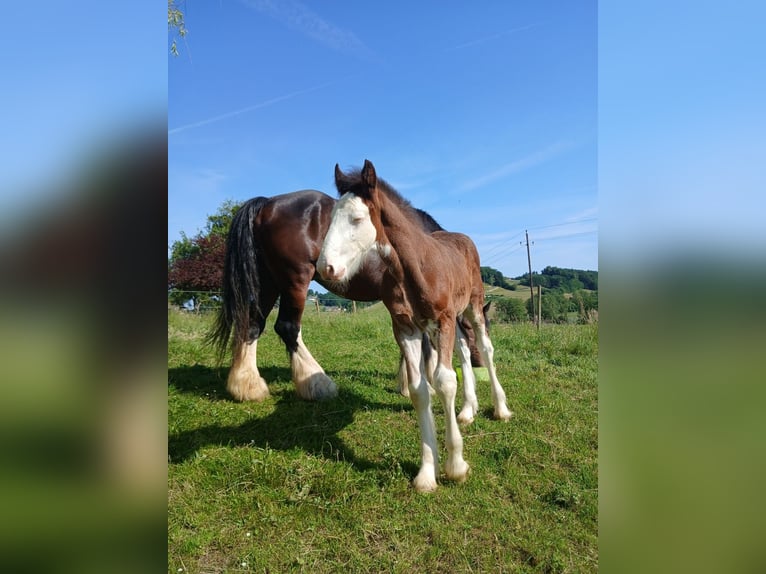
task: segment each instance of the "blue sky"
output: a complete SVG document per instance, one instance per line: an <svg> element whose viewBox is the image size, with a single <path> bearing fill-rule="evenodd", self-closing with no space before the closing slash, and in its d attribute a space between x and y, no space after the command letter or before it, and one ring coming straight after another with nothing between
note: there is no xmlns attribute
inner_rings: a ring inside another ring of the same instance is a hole
<svg viewBox="0 0 766 574"><path fill-rule="evenodd" d="M484 264L501 270L506 276L518 276L527 270L524 230L529 229L534 270L549 266L598 269L597 150L597 21L596 2L486 3L479 9L469 3L383 3L223 0L185 4L188 35L179 45L180 55L168 62L168 243L199 231L222 202L315 187L334 196L333 169L336 162L346 169L370 158L379 173L415 205L430 212L446 229L468 233L477 244Z"/></svg>

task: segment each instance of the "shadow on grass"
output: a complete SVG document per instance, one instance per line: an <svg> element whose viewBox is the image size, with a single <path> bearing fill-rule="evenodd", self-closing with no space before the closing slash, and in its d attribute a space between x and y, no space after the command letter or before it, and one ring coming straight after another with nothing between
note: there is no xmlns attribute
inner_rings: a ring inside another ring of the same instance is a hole
<svg viewBox="0 0 766 574"><path fill-rule="evenodd" d="M203 365L193 365L168 369L168 383L180 392L199 396L209 400L221 400L234 402L225 390L229 367L210 367ZM279 367L259 367L260 374L267 382L285 382L291 380L291 373L289 368Z"/></svg>
<svg viewBox="0 0 766 574"><path fill-rule="evenodd" d="M290 387L270 388L275 408L268 414L254 417L239 425L224 425L213 421L209 424L170 435L168 441L169 462L174 465L184 462L206 446L257 447L288 451L297 448L309 454L333 460L343 460L351 464L358 470L384 470L391 466L357 457L337 434L354 421L355 413L360 411L383 410L398 412L412 409L411 403L396 393L402 401L388 402L375 401L339 384L339 395L330 401L312 402L299 399L290 383ZM247 408L248 404L231 401L224 388L228 369L196 365L168 369L169 383L181 392L200 396L207 400L224 401ZM268 380L283 383L290 381L290 369L277 368L260 368L262 376ZM360 380L370 379L370 373L343 372L332 375ZM401 461L402 470L412 478L419 472L416 464ZM417 425L413 419L412 441L419 440Z"/></svg>

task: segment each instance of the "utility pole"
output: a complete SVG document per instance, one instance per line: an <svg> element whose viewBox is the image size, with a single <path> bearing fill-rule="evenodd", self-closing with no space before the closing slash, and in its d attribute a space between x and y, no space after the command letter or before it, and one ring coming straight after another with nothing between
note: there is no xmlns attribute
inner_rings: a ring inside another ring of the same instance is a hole
<svg viewBox="0 0 766 574"><path fill-rule="evenodd" d="M534 295L532 273L531 263L530 246L528 235L528 231L525 229L526 244L528 259L529 273L530 293L531 297L530 302L533 318L533 322L539 327L538 317L536 315L534 302Z"/></svg>
<svg viewBox="0 0 766 574"><path fill-rule="evenodd" d="M541 321L541 285L538 284L537 287L538 300L537 313L537 319L538 317L537 325L537 329L539 332Z"/></svg>

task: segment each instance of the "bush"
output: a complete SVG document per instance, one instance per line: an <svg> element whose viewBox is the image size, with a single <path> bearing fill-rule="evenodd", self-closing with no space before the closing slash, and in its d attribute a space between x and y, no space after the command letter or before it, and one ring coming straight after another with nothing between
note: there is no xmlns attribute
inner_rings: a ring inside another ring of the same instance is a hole
<svg viewBox="0 0 766 574"><path fill-rule="evenodd" d="M541 312L543 321L551 321L557 323L567 323L567 314L569 307L569 303L564 297L562 293L558 291L547 290L543 292ZM531 314L532 304L534 304L535 312L537 307L537 295L535 294L534 299L531 298L526 301L526 310Z"/></svg>
<svg viewBox="0 0 766 574"><path fill-rule="evenodd" d="M495 320L499 322L525 322L530 320L530 316L524 304L520 299L512 298L501 298L497 299L493 299L492 304L495 310Z"/></svg>

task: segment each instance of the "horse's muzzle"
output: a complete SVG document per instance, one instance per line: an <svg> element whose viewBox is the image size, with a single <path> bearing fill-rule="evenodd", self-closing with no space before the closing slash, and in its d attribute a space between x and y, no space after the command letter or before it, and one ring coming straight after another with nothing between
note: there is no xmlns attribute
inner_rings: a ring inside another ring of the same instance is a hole
<svg viewBox="0 0 766 574"><path fill-rule="evenodd" d="M317 270L322 278L329 281L341 281L344 277L346 273L346 268L341 266L337 268L332 265L328 264L323 264L325 265L318 266Z"/></svg>

